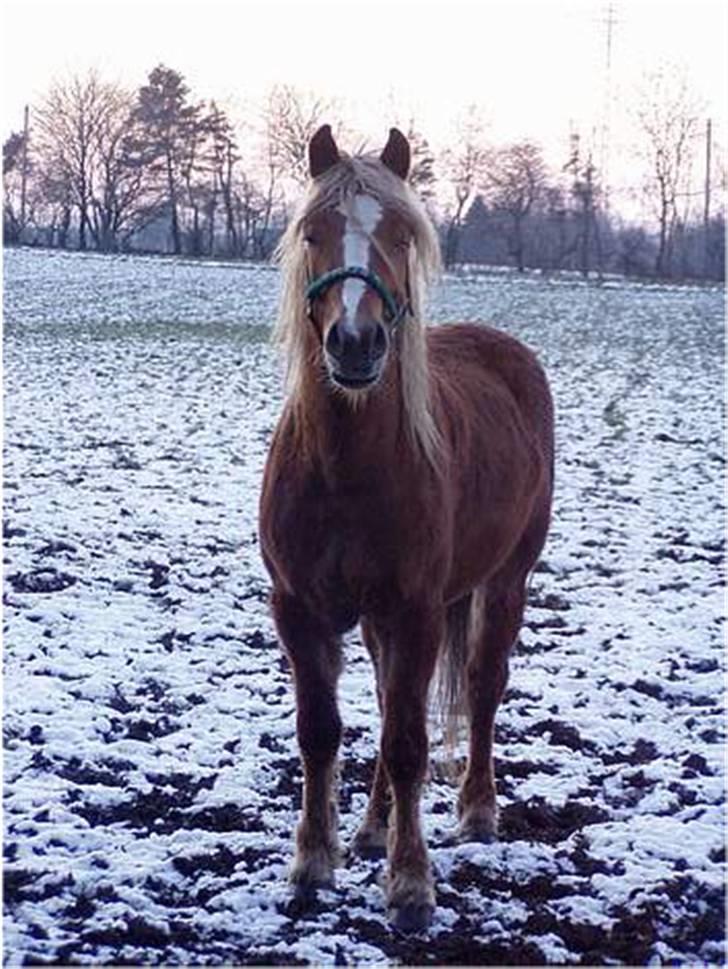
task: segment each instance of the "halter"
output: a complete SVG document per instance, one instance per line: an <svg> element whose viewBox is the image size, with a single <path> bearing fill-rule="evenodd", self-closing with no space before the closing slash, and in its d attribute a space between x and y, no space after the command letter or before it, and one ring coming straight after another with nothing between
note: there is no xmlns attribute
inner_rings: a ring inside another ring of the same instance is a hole
<svg viewBox="0 0 728 969"><path fill-rule="evenodd" d="M409 296L409 284L407 288L407 299L403 302L398 304L397 299L381 278L373 271L367 268L358 266L336 268L322 274L309 282L305 291L306 297L310 303L333 285L348 278L356 278L361 280L378 294L385 308L386 321L392 330L396 329L406 315L412 312Z"/></svg>

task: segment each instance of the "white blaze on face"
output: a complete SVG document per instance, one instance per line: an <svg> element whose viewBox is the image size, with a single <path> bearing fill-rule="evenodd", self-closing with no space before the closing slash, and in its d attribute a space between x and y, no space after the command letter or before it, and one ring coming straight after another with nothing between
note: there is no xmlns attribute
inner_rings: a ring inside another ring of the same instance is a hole
<svg viewBox="0 0 728 969"><path fill-rule="evenodd" d="M341 205L339 210L343 213L346 219L343 240L343 263L345 267L356 266L368 268L370 253L370 236L374 233L381 217L382 209L378 201L371 196L357 195ZM357 309L366 289L366 284L363 280L350 278L343 281L342 296L345 313L344 325L354 325Z"/></svg>

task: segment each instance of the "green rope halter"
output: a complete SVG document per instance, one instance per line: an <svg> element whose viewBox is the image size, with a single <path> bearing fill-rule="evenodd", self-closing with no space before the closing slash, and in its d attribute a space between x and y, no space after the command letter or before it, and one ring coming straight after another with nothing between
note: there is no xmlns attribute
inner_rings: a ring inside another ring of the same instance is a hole
<svg viewBox="0 0 728 969"><path fill-rule="evenodd" d="M305 292L308 301L313 301L331 286L348 278L356 278L360 279L377 293L383 302L388 324L393 328L399 325L404 316L412 310L409 299L400 305L390 290L379 276L368 268L356 266L334 268L309 282Z"/></svg>

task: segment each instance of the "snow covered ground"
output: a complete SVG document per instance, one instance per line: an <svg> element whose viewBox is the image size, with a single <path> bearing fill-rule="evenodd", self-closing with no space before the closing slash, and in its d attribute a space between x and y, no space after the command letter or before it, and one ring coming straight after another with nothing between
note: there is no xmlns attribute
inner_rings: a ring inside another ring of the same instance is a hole
<svg viewBox="0 0 728 969"><path fill-rule="evenodd" d="M310 912L291 907L285 875L301 792L292 696L266 607L267 582L256 541L257 496L266 449L281 403L281 367L267 341L278 276L269 268L13 250L5 252L5 924L7 964L558 964L715 964L724 961L723 613L722 432L723 293L718 289L609 283L599 289L574 279L471 273L446 278L432 303L434 320L487 319L536 347L551 376L558 414L557 496L552 533L532 585L530 607L497 731L502 840L495 846L450 846L455 792L436 733L423 813L437 879L438 910L427 937L399 938L386 927L379 863L351 859ZM341 831L345 842L361 817L379 732L371 673L357 636L351 635L341 693L345 730L341 784Z"/></svg>

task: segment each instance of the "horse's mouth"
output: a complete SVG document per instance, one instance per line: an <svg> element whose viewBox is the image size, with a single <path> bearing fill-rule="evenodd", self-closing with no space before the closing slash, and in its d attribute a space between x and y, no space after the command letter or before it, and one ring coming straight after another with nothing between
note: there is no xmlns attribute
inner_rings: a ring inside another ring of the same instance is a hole
<svg viewBox="0 0 728 969"><path fill-rule="evenodd" d="M365 376L356 376L344 375L336 372L332 372L331 377L336 384L346 389L354 390L361 389L372 386L379 379L379 372Z"/></svg>

